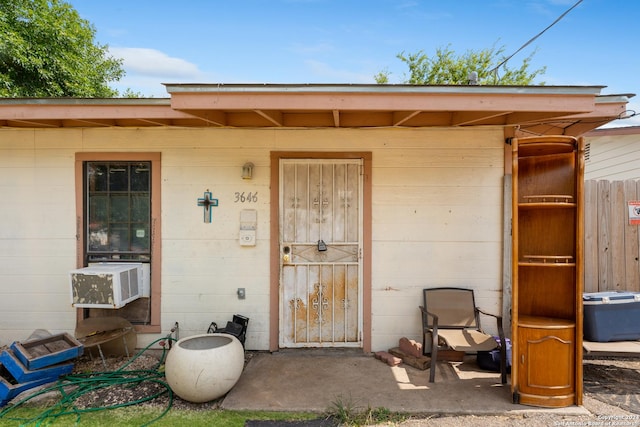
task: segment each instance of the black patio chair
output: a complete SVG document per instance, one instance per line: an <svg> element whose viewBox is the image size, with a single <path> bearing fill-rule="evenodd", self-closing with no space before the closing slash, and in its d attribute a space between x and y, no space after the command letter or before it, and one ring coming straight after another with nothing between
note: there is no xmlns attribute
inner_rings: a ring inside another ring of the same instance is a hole
<svg viewBox="0 0 640 427"><path fill-rule="evenodd" d="M480 310L475 304L473 289L440 287L442 288L423 289L424 306L419 306L422 314L423 338L423 354L427 354L426 349L427 339L431 344L431 364L429 382L435 382L436 365L439 349L451 349L456 351L467 352L490 351L500 347L500 368L502 385L507 382L506 351L506 343L502 323L502 317ZM480 325L480 313L496 318L499 337L499 342L492 336L483 332Z"/></svg>

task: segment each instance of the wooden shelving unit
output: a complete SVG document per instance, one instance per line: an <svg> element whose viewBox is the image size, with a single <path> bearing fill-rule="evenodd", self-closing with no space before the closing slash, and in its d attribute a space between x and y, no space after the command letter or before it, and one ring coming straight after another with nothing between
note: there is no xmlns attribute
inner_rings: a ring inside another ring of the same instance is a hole
<svg viewBox="0 0 640 427"><path fill-rule="evenodd" d="M578 405L582 404L582 330L583 208L584 143L581 138L562 136L518 138L512 140L513 166L513 202L512 345L512 391L514 403L551 407Z"/></svg>

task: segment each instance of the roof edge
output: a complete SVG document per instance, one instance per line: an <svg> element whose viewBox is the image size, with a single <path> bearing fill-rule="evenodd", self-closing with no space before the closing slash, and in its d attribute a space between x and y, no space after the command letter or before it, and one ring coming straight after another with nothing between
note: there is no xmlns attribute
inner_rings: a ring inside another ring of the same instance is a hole
<svg viewBox="0 0 640 427"><path fill-rule="evenodd" d="M597 103L614 103L627 102L631 98L632 98L636 95L632 93L626 94L614 94L602 95L596 96L595 101Z"/></svg>
<svg viewBox="0 0 640 427"><path fill-rule="evenodd" d="M557 95L600 95L601 90L607 86L517 86L495 85L491 86L483 85L440 85L374 84L250 84L198 83L163 83L169 94L188 93L192 94L199 93L205 94L210 93L241 93L245 92L260 93L281 93L285 92L294 93L358 93L431 94L524 94Z"/></svg>
<svg viewBox="0 0 640 427"><path fill-rule="evenodd" d="M78 106L111 106L115 105L122 106L171 106L171 98L0 98L0 105L55 105Z"/></svg>
<svg viewBox="0 0 640 427"><path fill-rule="evenodd" d="M634 125L629 126L625 126L604 128L600 128L589 131L583 136L590 137L604 136L619 135L640 135L640 126Z"/></svg>

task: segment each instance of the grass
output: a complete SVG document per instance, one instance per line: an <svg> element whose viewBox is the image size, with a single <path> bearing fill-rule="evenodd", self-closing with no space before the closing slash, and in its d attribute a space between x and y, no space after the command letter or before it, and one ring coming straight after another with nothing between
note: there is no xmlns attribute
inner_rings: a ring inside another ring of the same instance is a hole
<svg viewBox="0 0 640 427"><path fill-rule="evenodd" d="M320 415L312 413L299 413L279 412L212 410L200 411L171 409L166 415L151 424L151 426L192 427L204 426L211 427L243 427L248 420L298 421L316 419ZM79 425L84 427L125 426L143 426L160 416L164 409L131 407L109 410L104 410L91 413L82 413ZM40 407L23 407L7 412L0 420L0 426L15 426L19 425L32 426L38 425L55 426L65 426L74 425L77 419L76 415L66 415L55 418L51 418L39 425L36 419L48 408Z"/></svg>
<svg viewBox="0 0 640 427"><path fill-rule="evenodd" d="M385 423L396 424L406 420L406 416L381 407L375 408L358 406L350 397L346 398L338 396L325 414L301 412L240 411L220 410L186 410L172 409L161 418L164 408L146 408L137 406L83 413L79 418L75 415L51 416L45 419L40 418L49 408L29 406L21 407L0 413L0 426L30 426L43 425L57 427L78 424L84 427L101 427L110 425L121 427L146 426L197 427L201 426L214 427L243 427L247 420L295 421L314 420L322 417L331 418L341 426L362 426Z"/></svg>
<svg viewBox="0 0 640 427"><path fill-rule="evenodd" d="M332 406L329 411L330 415L341 425L348 426L363 426L375 424L388 423L395 424L406 420L406 416L383 407L372 408L368 406L364 408L359 406L351 397L338 396L332 403Z"/></svg>

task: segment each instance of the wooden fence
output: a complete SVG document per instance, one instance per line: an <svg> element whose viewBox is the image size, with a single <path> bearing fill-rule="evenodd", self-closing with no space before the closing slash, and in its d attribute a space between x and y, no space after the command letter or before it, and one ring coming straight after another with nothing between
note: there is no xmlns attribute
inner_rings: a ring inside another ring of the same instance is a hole
<svg viewBox="0 0 640 427"><path fill-rule="evenodd" d="M640 200L640 181L631 180L623 181L587 180L585 184L585 259L585 275L584 292L617 291L640 291L640 235L638 231L639 225L629 225L628 202Z"/></svg>

